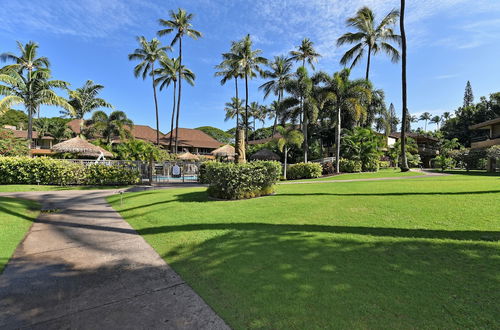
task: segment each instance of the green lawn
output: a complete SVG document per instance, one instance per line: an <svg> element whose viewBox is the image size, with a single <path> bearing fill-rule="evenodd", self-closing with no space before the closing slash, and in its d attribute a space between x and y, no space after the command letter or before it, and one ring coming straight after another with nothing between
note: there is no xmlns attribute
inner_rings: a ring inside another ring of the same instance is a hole
<svg viewBox="0 0 500 330"><path fill-rule="evenodd" d="M216 201L208 199L204 188L161 190L124 194L122 207L117 196L109 196L109 201L182 277L234 328L300 329L347 328L500 328L498 303L500 296L500 176L453 175L444 177L428 177L403 180L296 185L279 185L275 196L238 201Z"/></svg>
<svg viewBox="0 0 500 330"><path fill-rule="evenodd" d="M395 177L418 176L426 175L424 174L426 173L416 172L417 171L402 172L398 169L394 169L390 168L391 169L381 169L377 172L350 173L343 174L324 177L319 178L315 179L309 179L315 181L338 180L365 179L378 178ZM300 181L305 181L303 180L297 180Z"/></svg>
<svg viewBox="0 0 500 330"><path fill-rule="evenodd" d="M130 186L68 186L46 185L29 185L18 184L14 185L0 185L0 192L14 192L37 191L52 191L73 190L83 190L106 189L124 189Z"/></svg>
<svg viewBox="0 0 500 330"><path fill-rule="evenodd" d="M19 243L24 237L26 233L36 218L38 214L39 205L35 202L10 198L0 197L0 273L2 272L9 259Z"/></svg>

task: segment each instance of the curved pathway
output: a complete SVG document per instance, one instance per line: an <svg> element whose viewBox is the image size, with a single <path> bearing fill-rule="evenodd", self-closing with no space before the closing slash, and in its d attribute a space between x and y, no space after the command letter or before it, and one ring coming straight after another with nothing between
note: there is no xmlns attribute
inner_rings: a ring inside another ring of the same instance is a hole
<svg viewBox="0 0 500 330"><path fill-rule="evenodd" d="M166 328L171 329L227 329L227 325L131 227L106 201L105 197L118 191L60 191L5 193L0 195L40 201L43 211L0 276L0 329L30 328L37 329L148 329Z"/></svg>

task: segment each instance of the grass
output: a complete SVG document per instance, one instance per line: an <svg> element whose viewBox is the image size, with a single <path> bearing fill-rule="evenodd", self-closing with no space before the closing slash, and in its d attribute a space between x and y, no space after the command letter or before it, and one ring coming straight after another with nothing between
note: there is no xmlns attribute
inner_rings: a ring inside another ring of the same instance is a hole
<svg viewBox="0 0 500 330"><path fill-rule="evenodd" d="M36 218L38 214L39 205L36 202L10 198L0 197L0 273L1 273L19 243L24 237L26 233Z"/></svg>
<svg viewBox="0 0 500 330"><path fill-rule="evenodd" d="M124 189L130 186L68 186L46 185L32 185L16 184L14 185L0 185L0 192L15 192L38 191L52 191L75 190L87 190L108 189Z"/></svg>
<svg viewBox="0 0 500 330"><path fill-rule="evenodd" d="M239 201L215 201L208 199L204 188L161 190L124 194L122 207L117 196L107 198L125 218L230 326L237 329L410 328L499 328L498 308L500 280L500 176L455 175L443 177L430 177L401 180L293 185L279 185L275 196Z"/></svg>
<svg viewBox="0 0 500 330"><path fill-rule="evenodd" d="M417 171L402 172L398 169L388 168L390 169L381 169L377 172L350 173L343 174L323 177L315 179L309 179L315 181L340 180L363 179L379 178L394 177L419 176L425 175L424 173L416 172ZM297 181L303 181L302 179Z"/></svg>

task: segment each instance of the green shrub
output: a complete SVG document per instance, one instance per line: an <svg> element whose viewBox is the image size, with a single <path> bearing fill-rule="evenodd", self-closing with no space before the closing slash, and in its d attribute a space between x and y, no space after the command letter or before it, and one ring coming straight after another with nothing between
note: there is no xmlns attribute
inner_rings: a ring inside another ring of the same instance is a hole
<svg viewBox="0 0 500 330"><path fill-rule="evenodd" d="M379 169L379 160L375 158L371 158L373 159L369 159L362 163L362 171L365 172L377 172Z"/></svg>
<svg viewBox="0 0 500 330"><path fill-rule="evenodd" d="M47 158L9 157L0 157L0 184L23 184L66 185L124 185L138 183L140 176L137 170L115 165L111 166L100 164L94 164L86 167L81 164L71 162L63 160Z"/></svg>
<svg viewBox="0 0 500 330"><path fill-rule="evenodd" d="M390 168L391 166L391 162L389 161L379 161L379 168L384 169Z"/></svg>
<svg viewBox="0 0 500 330"><path fill-rule="evenodd" d="M269 161L256 161L244 164L240 164L215 162L208 162L204 164L204 172L201 178L202 182L209 184L208 192L210 196L223 199L240 199L257 197L271 194L274 190L274 184L278 181L281 170L281 166L279 162Z"/></svg>
<svg viewBox="0 0 500 330"><path fill-rule="evenodd" d="M322 174L325 175L329 175L334 173L335 171L335 164L332 162L326 162L322 164Z"/></svg>
<svg viewBox="0 0 500 330"><path fill-rule="evenodd" d="M322 175L322 168L321 164L317 163L298 163L296 164L292 164L287 167L287 179L291 180L302 179L317 178Z"/></svg>
<svg viewBox="0 0 500 330"><path fill-rule="evenodd" d="M361 172L362 166L362 164L360 160L352 160L341 158L340 157L340 161L339 166L340 172L349 173Z"/></svg>

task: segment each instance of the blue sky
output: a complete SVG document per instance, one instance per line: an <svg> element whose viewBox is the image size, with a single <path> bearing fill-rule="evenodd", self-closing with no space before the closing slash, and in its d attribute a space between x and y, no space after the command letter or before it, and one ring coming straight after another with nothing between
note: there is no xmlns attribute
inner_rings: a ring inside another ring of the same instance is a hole
<svg viewBox="0 0 500 330"><path fill-rule="evenodd" d="M220 54L228 50L230 42L250 33L254 39L256 48L262 49L265 58L287 53L305 37L309 37L323 56L316 67L331 73L340 69L339 61L343 50L335 46L336 39L346 30L344 21L364 5L371 7L379 18L393 8L399 6L399 0L188 0L181 1L105 0L25 0L1 0L0 21L0 52L15 51L15 40L26 42L32 39L40 44L40 54L50 57L54 78L69 81L74 89L89 79L106 86L102 96L117 108L124 111L138 124L154 125L154 111L151 82L134 78L132 71L134 63L128 61L127 56L136 46L135 36L142 35L152 39L159 28L157 18L166 18L169 10L181 7L195 14L194 27L203 33L204 37L198 41L188 40L184 43L184 63L197 74L195 87L184 87L180 121L182 127L195 127L209 125L227 129L235 124L224 120L224 105L233 95L233 83L222 87L214 76L214 66L220 62ZM407 0L408 67L409 109L413 115L428 111L435 114L453 110L461 104L466 81L470 80L476 97L499 91L500 61L500 0ZM373 60L371 76L374 85L385 90L387 104L394 102L399 115L401 110L400 65L391 63L385 55L379 55ZM171 90L160 93L160 130L168 132L171 107ZM250 101L269 103L256 88L264 81L255 78L250 85ZM354 77L364 77L364 62L352 72ZM59 110L55 108L44 108L41 115L56 116ZM172 39L168 36L160 39L167 45Z"/></svg>

